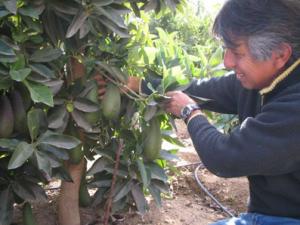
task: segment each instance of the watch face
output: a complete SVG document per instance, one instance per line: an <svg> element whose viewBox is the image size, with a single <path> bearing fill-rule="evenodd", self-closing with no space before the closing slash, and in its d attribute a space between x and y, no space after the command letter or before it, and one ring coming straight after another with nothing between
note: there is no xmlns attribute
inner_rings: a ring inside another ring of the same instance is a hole
<svg viewBox="0 0 300 225"><path fill-rule="evenodd" d="M186 119L189 115L191 112L191 110L189 106L186 106L182 109L181 116L182 119Z"/></svg>
<svg viewBox="0 0 300 225"><path fill-rule="evenodd" d="M181 114L181 118L185 120L192 112L193 110L201 108L196 104L190 104L186 106L182 109Z"/></svg>
<svg viewBox="0 0 300 225"><path fill-rule="evenodd" d="M190 114L191 111L189 107L184 107L183 112L183 116L186 117Z"/></svg>

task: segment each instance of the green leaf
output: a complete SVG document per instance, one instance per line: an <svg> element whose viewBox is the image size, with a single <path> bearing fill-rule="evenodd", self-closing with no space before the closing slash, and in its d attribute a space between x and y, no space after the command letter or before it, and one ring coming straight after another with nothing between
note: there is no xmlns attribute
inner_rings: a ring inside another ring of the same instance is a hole
<svg viewBox="0 0 300 225"><path fill-rule="evenodd" d="M147 64L153 64L155 61L156 55L158 51L158 49L154 47L145 47L143 48L144 52L143 50L144 57L148 58L147 59Z"/></svg>
<svg viewBox="0 0 300 225"><path fill-rule="evenodd" d="M158 110L158 107L155 105L148 105L146 108L144 115L145 122L146 121L150 121L156 114Z"/></svg>
<svg viewBox="0 0 300 225"><path fill-rule="evenodd" d="M46 154L43 152L39 151L35 151L34 154L36 158L38 167L40 171L41 170L43 172L44 176L46 176L47 179L51 179L52 172L51 169L51 164L47 154Z"/></svg>
<svg viewBox="0 0 300 225"><path fill-rule="evenodd" d="M60 106L56 106L53 108L51 110L48 114L48 127L52 129L58 129L66 126L66 122L67 123L69 119L69 115L66 109L65 105L58 105Z"/></svg>
<svg viewBox="0 0 300 225"><path fill-rule="evenodd" d="M10 70L10 72L9 73L12 79L19 82L24 81L29 74L31 73L31 69L29 68L23 68L25 69L15 70Z"/></svg>
<svg viewBox="0 0 300 225"><path fill-rule="evenodd" d="M1 89L5 90L9 89L13 84L13 80L9 77L11 76L0 76L0 90L3 90Z"/></svg>
<svg viewBox="0 0 300 225"><path fill-rule="evenodd" d="M55 73L54 71L50 69L46 66L42 64L33 64L29 65L32 70L33 71L41 75L46 78L55 78Z"/></svg>
<svg viewBox="0 0 300 225"><path fill-rule="evenodd" d="M13 48L12 48L6 43L2 40L0 38L0 54L8 56L15 56L15 52L14 52Z"/></svg>
<svg viewBox="0 0 300 225"><path fill-rule="evenodd" d="M168 178L165 173L164 169L157 165L158 164L152 163L148 163L146 166L147 169L150 170L151 174L151 178L153 179L157 179L163 181L163 182L167 182Z"/></svg>
<svg viewBox="0 0 300 225"><path fill-rule="evenodd" d="M169 185L159 180L157 180L153 179L152 181L151 179L151 186L153 186L158 189L160 190L160 192L164 193L168 193L170 191L170 187L168 186Z"/></svg>
<svg viewBox="0 0 300 225"><path fill-rule="evenodd" d="M1 8L0 11L0 18L4 17L10 14L11 13L3 8Z"/></svg>
<svg viewBox="0 0 300 225"><path fill-rule="evenodd" d="M41 84L32 82L30 81L24 80L24 83L28 89L30 93L31 97L32 100L36 103L40 102L52 107L53 107L54 103L53 102L53 95L49 87L46 86Z"/></svg>
<svg viewBox="0 0 300 225"><path fill-rule="evenodd" d="M80 28L79 33L79 38L81 39L85 37L91 30L91 28L87 21L85 21Z"/></svg>
<svg viewBox="0 0 300 225"><path fill-rule="evenodd" d="M47 196L44 189L38 184L33 182L32 181L30 177L27 178L29 179L26 179L20 180L20 183L23 184L23 182L26 183L26 184L30 190L34 193L35 197L35 200L43 202L47 202Z"/></svg>
<svg viewBox="0 0 300 225"><path fill-rule="evenodd" d="M210 58L209 61L209 63L208 63L211 68L212 66L212 68L217 66L222 63L223 55L223 51L222 47L217 48L216 50Z"/></svg>
<svg viewBox="0 0 300 225"><path fill-rule="evenodd" d="M67 160L69 159L69 155L67 151L67 150L57 148L47 144L46 145L44 144L39 144L38 147L38 149L42 151L51 153L52 154L59 159L63 160Z"/></svg>
<svg viewBox="0 0 300 225"><path fill-rule="evenodd" d="M95 103L88 99L82 98L77 98L73 103L75 108L83 112L95 112L99 110L99 105Z"/></svg>
<svg viewBox="0 0 300 225"><path fill-rule="evenodd" d="M141 13L137 3L135 2L130 2L130 5L134 13L137 17L141 17Z"/></svg>
<svg viewBox="0 0 300 225"><path fill-rule="evenodd" d="M112 31L114 32L122 38L129 38L130 36L126 29L122 28L121 28L113 22L108 19L105 17L101 17L99 20L100 22Z"/></svg>
<svg viewBox="0 0 300 225"><path fill-rule="evenodd" d="M168 142L175 145L182 147L186 147L185 146L178 138L174 138L169 135L171 134L166 133L162 133L162 138Z"/></svg>
<svg viewBox="0 0 300 225"><path fill-rule="evenodd" d="M12 183L12 188L15 193L21 198L28 201L33 201L35 200L35 196L33 191L28 187L26 181L25 183L23 179ZM23 181L21 184L20 181Z"/></svg>
<svg viewBox="0 0 300 225"><path fill-rule="evenodd" d="M45 8L45 7L42 3L41 5L34 7L30 6L26 6L19 9L18 12L22 15L28 16L33 18L35 19L39 19L39 15L41 15Z"/></svg>
<svg viewBox="0 0 300 225"><path fill-rule="evenodd" d="M101 156L102 156L106 158L112 162L114 162L115 154L114 150L113 152L111 148L104 148L104 149L99 146L98 146L94 148L95 152Z"/></svg>
<svg viewBox="0 0 300 225"><path fill-rule="evenodd" d="M165 0L167 6L174 12L176 11L176 7L177 5L175 1L171 0Z"/></svg>
<svg viewBox="0 0 300 225"><path fill-rule="evenodd" d="M124 84L127 84L128 79L128 75L123 72L118 68L114 66L110 66L112 67L110 68L112 72L112 74L110 75L112 75L119 81Z"/></svg>
<svg viewBox="0 0 300 225"><path fill-rule="evenodd" d="M51 91L54 96L60 91L64 83L64 81L62 80L47 80L49 81L45 81L43 84L50 88Z"/></svg>
<svg viewBox="0 0 300 225"><path fill-rule="evenodd" d="M124 210L127 205L128 207L128 200L127 196L123 198L116 202L113 202L112 205L111 209L111 213L114 214L123 210L123 208Z"/></svg>
<svg viewBox="0 0 300 225"><path fill-rule="evenodd" d="M56 177L62 180L69 182L73 182L72 178L68 172L64 167L59 167L57 168L53 168L53 173L55 176Z"/></svg>
<svg viewBox="0 0 300 225"><path fill-rule="evenodd" d="M9 70L5 67L2 65L0 65L0 78L3 77L10 75L9 74Z"/></svg>
<svg viewBox="0 0 300 225"><path fill-rule="evenodd" d="M66 135L61 134L52 132L50 131L48 131L42 135L38 140L39 143L44 144L48 144L58 148L68 149L72 149L79 145L82 142L76 138L72 136Z"/></svg>
<svg viewBox="0 0 300 225"><path fill-rule="evenodd" d="M22 18L28 27L30 29L38 33L42 33L43 31L42 25L41 25L40 21L39 21L26 16Z"/></svg>
<svg viewBox="0 0 300 225"><path fill-rule="evenodd" d="M147 187L149 185L150 181L150 180L147 175L147 172L145 166L143 162L143 159L142 161L139 157L139 159L137 159L137 163L138 167L142 180L144 187Z"/></svg>
<svg viewBox="0 0 300 225"><path fill-rule="evenodd" d="M47 199L44 189L37 184L32 182L30 177L23 177L25 178L20 177L17 181L12 183L12 187L14 192L21 198L28 201L34 201L36 200L45 202Z"/></svg>
<svg viewBox="0 0 300 225"><path fill-rule="evenodd" d="M96 6L99 7L109 5L113 3L115 1L113 0L91 0L91 3Z"/></svg>
<svg viewBox="0 0 300 225"><path fill-rule="evenodd" d="M52 168L54 168L61 167L63 162L62 161L61 159L57 157L53 154L49 152L44 152L44 153L47 157L47 158L49 161L51 169L49 175L49 177L51 173L52 174ZM51 175L50 180L52 176L52 175Z"/></svg>
<svg viewBox="0 0 300 225"><path fill-rule="evenodd" d="M110 179L107 179L103 180L97 180L89 183L89 187L95 187L100 188L107 187L111 187L112 180Z"/></svg>
<svg viewBox="0 0 300 225"><path fill-rule="evenodd" d="M0 58L0 62L5 63L12 63L17 61L17 57L15 56L2 55L1 53Z"/></svg>
<svg viewBox="0 0 300 225"><path fill-rule="evenodd" d="M132 187L134 184L132 180L130 180L124 184L121 189L116 192L113 198L113 202L117 202L118 201L124 197L130 192ZM115 191L117 190L116 188Z"/></svg>
<svg viewBox="0 0 300 225"><path fill-rule="evenodd" d="M76 15L78 10L76 6L76 4L71 4L71 2L57 1L52 1L47 3L52 5L50 6L54 8L54 11L57 11L63 14L74 15Z"/></svg>
<svg viewBox="0 0 300 225"><path fill-rule="evenodd" d="M166 92L166 91L168 87L174 85L172 84L176 84L176 78L169 73L169 75L164 76L163 81L164 92Z"/></svg>
<svg viewBox="0 0 300 225"><path fill-rule="evenodd" d="M47 129L47 123L46 119L45 114L42 109L38 109L32 108L27 114L27 123L31 138L32 141L35 141L39 134Z"/></svg>
<svg viewBox="0 0 300 225"><path fill-rule="evenodd" d="M155 186L152 184L151 183L148 187L149 191L151 194L156 203L160 208L161 206L161 193L159 189Z"/></svg>
<svg viewBox="0 0 300 225"><path fill-rule="evenodd" d="M122 167L124 168L119 168L117 175L120 177L127 178L129 175L128 168L126 167ZM105 167L105 171L107 171L109 173L113 174L114 172L114 164L109 164Z"/></svg>
<svg viewBox="0 0 300 225"><path fill-rule="evenodd" d="M161 150L160 153L160 159L162 159L170 161L175 160L179 160L179 157L174 154L170 153L170 151L165 150Z"/></svg>
<svg viewBox="0 0 300 225"><path fill-rule="evenodd" d="M31 144L29 144L25 142L20 142L13 153L12 157L11 157L8 165L8 169L14 169L19 167L23 165L26 161L33 153L35 151L35 147Z"/></svg>
<svg viewBox="0 0 300 225"><path fill-rule="evenodd" d="M89 14L84 10L79 10L75 17L73 19L67 30L66 34L66 38L69 38L76 34L81 27L83 25Z"/></svg>
<svg viewBox="0 0 300 225"><path fill-rule="evenodd" d="M97 159L87 173L87 176L90 176L96 173L101 172L104 170L105 170L106 166L110 163L106 158L102 157L98 159Z"/></svg>
<svg viewBox="0 0 300 225"><path fill-rule="evenodd" d="M22 54L18 54L17 57L17 61L12 64L10 68L10 70L14 70L17 71L25 68L26 66L26 60L24 55Z"/></svg>
<svg viewBox="0 0 300 225"><path fill-rule="evenodd" d="M84 129L84 130L88 132L92 132L93 130L92 126L86 119L84 113L81 112L76 109L72 112L71 113L72 117L78 126Z"/></svg>
<svg viewBox="0 0 300 225"><path fill-rule="evenodd" d="M2 148L6 148L11 150L15 149L20 142L20 140L16 139L0 139L0 147Z"/></svg>
<svg viewBox="0 0 300 225"><path fill-rule="evenodd" d="M5 0L7 1L3 1L3 4L8 11L14 14L18 13L17 12L17 0Z"/></svg>
<svg viewBox="0 0 300 225"><path fill-rule="evenodd" d="M14 201L13 194L10 187L0 191L0 197L1 201L0 208L0 224L3 225L10 225L12 221L13 217L13 213L14 207L13 208Z"/></svg>
<svg viewBox="0 0 300 225"><path fill-rule="evenodd" d="M144 195L142 187L141 188L139 184L135 184L132 188L131 191L132 195L137 207L138 211L143 215L147 211L148 207L148 205Z"/></svg>
<svg viewBox="0 0 300 225"><path fill-rule="evenodd" d="M93 198L94 198L93 202L93 206L96 206L103 202L106 191L107 193L107 188L98 188L98 189L94 195Z"/></svg>
<svg viewBox="0 0 300 225"><path fill-rule="evenodd" d="M120 14L117 10L110 7L97 7L97 10L101 13L99 14L103 15L111 21L113 21L118 27L126 29L127 27L124 22L124 20L120 15Z"/></svg>
<svg viewBox="0 0 300 225"><path fill-rule="evenodd" d="M108 64L104 62L98 61L97 61L94 63L102 68L99 70L103 69L108 72L108 73L113 74L112 70L111 69L111 65Z"/></svg>
<svg viewBox="0 0 300 225"><path fill-rule="evenodd" d="M49 62L57 59L62 55L62 51L59 49L55 49L48 47L50 48L46 48L40 49L34 52L29 59L30 61L37 62Z"/></svg>
<svg viewBox="0 0 300 225"><path fill-rule="evenodd" d="M158 9L158 4L159 4L161 3L156 0L150 0L145 4L144 11L146 12L150 12L148 11L155 10L157 7Z"/></svg>

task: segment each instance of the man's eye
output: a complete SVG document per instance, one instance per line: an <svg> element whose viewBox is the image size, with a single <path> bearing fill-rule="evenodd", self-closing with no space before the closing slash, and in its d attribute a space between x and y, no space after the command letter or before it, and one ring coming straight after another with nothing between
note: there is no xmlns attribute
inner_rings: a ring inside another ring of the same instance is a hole
<svg viewBox="0 0 300 225"><path fill-rule="evenodd" d="M238 57L239 57L243 56L241 54L237 52L233 52L234 55Z"/></svg>

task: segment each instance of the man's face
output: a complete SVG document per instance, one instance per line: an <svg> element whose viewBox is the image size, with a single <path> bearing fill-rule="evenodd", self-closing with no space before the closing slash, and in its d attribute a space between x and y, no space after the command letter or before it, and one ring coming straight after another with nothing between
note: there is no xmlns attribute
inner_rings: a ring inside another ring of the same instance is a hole
<svg viewBox="0 0 300 225"><path fill-rule="evenodd" d="M246 41L242 40L243 41L237 41L237 47L233 48L226 48L224 58L224 63L225 67L231 70L234 70L236 74L238 80L241 82L242 86L248 89L257 89L259 90L270 85L272 81L276 78L280 71L278 69L275 65L275 53L273 53L270 59L264 60L259 60L254 58L250 52L248 45Z"/></svg>

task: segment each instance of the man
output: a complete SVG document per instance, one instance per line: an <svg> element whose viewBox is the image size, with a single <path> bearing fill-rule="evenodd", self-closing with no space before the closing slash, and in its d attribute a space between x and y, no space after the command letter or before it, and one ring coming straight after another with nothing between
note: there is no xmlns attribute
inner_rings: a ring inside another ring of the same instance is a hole
<svg viewBox="0 0 300 225"><path fill-rule="evenodd" d="M170 92L166 94L172 98L164 105L167 111L185 120L196 150L207 169L220 177L234 177L247 176L249 181L250 193L248 212L237 217L214 223L214 225L270 225L300 225L300 0L229 0L224 5L215 20L213 30L216 35L221 38L225 46L224 65L233 72L219 78L214 78L207 80L194 80L185 92ZM211 125L202 113L201 108L223 113L237 114L241 123L240 127L235 129L228 135L220 133L215 127ZM201 97L214 100L200 107L186 93ZM130 77L128 86L138 91L138 79ZM141 91L148 93L146 81L142 81Z"/></svg>
<svg viewBox="0 0 300 225"><path fill-rule="evenodd" d="M208 81L195 81L187 91L193 95L210 98L216 100L204 107L217 112L238 114L241 126L228 135L222 134L208 122L202 114L200 109L193 110L187 117L187 126L195 147L202 161L209 170L219 176L230 177L247 176L249 180L250 194L248 213L243 214L239 217L215 223L215 225L254 224L271 225L300 224L300 65L300 2L283 0L231 0L226 2L217 17L214 24L214 31L216 35L222 38L226 48L224 58L224 65L235 72L218 79L212 79ZM179 92L171 92L172 101L168 103L166 107L167 111L179 116L182 109L190 103L194 104L193 100L183 93Z"/></svg>

